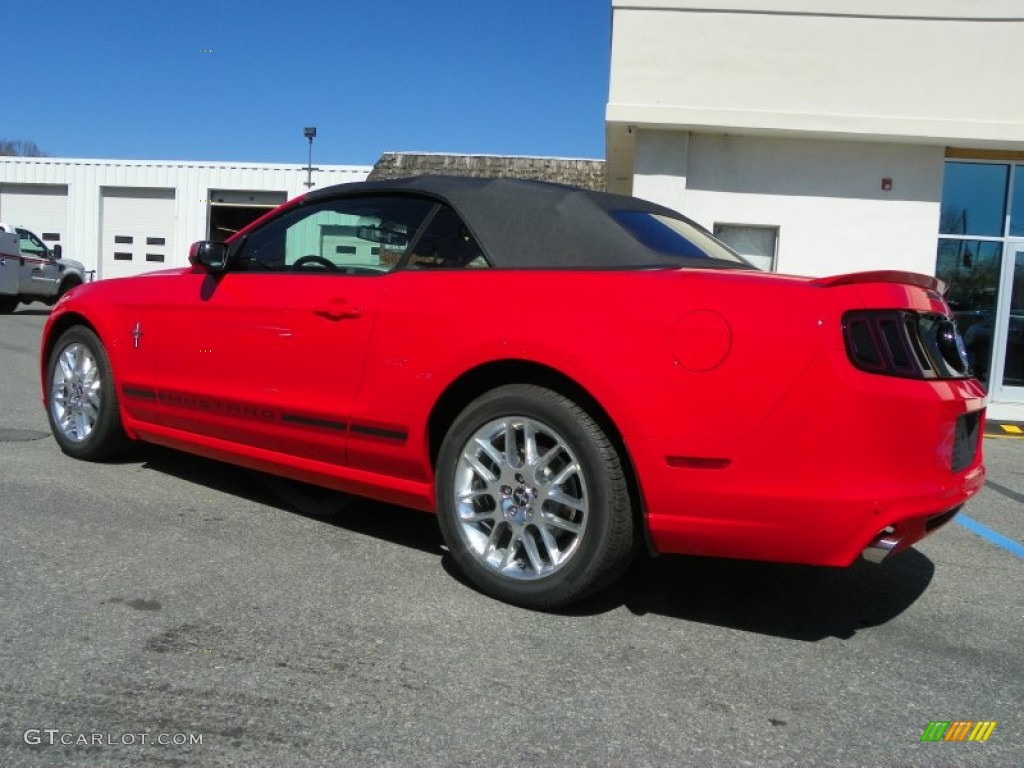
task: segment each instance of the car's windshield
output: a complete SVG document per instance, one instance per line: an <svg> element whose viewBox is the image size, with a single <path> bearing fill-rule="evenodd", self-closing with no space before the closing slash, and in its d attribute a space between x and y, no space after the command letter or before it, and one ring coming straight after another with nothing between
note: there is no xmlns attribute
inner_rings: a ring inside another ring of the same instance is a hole
<svg viewBox="0 0 1024 768"><path fill-rule="evenodd" d="M740 255L702 229L685 220L645 211L631 210L615 210L610 214L617 223L644 245L662 254L677 256L689 259L711 259L747 265L749 263Z"/></svg>

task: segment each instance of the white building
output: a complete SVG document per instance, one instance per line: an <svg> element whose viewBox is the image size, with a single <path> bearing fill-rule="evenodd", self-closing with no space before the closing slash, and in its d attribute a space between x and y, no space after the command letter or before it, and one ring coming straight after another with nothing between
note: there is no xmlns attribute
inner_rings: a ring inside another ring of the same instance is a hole
<svg viewBox="0 0 1024 768"><path fill-rule="evenodd" d="M50 245L60 243L65 256L81 261L100 278L130 275L150 270L187 265L188 246L195 240L224 238L269 209L306 191L307 169L301 165L210 162L179 162L73 159L45 157L0 157L0 221L29 228ZM317 187L366 179L370 166L319 166L311 175Z"/></svg>
<svg viewBox="0 0 1024 768"><path fill-rule="evenodd" d="M812 276L873 269L902 269L938 275L951 285L947 296L965 331L976 371L989 387L991 416L1024 419L1024 79L1014 62L1024 36L1024 2L1014 0L613 0L611 78L606 117L608 188L656 201L687 213L767 269Z"/></svg>

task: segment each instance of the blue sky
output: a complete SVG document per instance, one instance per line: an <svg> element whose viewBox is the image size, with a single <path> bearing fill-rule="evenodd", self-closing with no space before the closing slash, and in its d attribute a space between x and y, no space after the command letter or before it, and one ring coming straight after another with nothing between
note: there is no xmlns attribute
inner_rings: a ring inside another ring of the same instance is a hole
<svg viewBox="0 0 1024 768"><path fill-rule="evenodd" d="M32 140L47 154L68 157L306 163L307 147L301 129L312 124L319 130L313 149L314 163L372 164L384 150L592 157L604 157L604 109L608 96L610 0L242 0L133 0L38 0L8 5L4 39L5 105L0 111L0 138Z"/></svg>

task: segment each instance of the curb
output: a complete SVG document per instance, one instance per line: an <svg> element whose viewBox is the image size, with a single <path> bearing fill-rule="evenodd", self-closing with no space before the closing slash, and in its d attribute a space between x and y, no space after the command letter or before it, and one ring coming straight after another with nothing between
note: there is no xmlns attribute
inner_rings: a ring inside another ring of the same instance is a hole
<svg viewBox="0 0 1024 768"><path fill-rule="evenodd" d="M989 438L1024 439L1024 423L1020 422L996 421L987 421L985 428L984 437Z"/></svg>

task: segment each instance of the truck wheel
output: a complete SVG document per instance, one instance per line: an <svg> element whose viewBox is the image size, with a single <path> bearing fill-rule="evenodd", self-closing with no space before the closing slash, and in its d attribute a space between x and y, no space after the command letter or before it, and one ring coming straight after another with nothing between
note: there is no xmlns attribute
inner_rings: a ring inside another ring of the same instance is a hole
<svg viewBox="0 0 1024 768"><path fill-rule="evenodd" d="M481 590L507 602L534 608L551 609L577 601L605 587L623 571L633 553L633 523L630 498L620 456L602 429L584 409L563 395L534 385L516 384L499 387L471 402L451 425L438 456L436 480L437 512L443 536L457 567Z"/></svg>
<svg viewBox="0 0 1024 768"><path fill-rule="evenodd" d="M19 298L16 296L0 296L0 314L11 314L19 304Z"/></svg>
<svg viewBox="0 0 1024 768"><path fill-rule="evenodd" d="M63 333L54 346L48 361L46 381L47 411L53 435L63 452L75 458L92 461L108 458L123 449L127 441L121 425L118 400L108 357L102 343L93 331L83 326L74 326Z"/></svg>
<svg viewBox="0 0 1024 768"><path fill-rule="evenodd" d="M55 297L53 303L55 303L72 289L82 284L80 280L74 279L69 279L61 284Z"/></svg>

